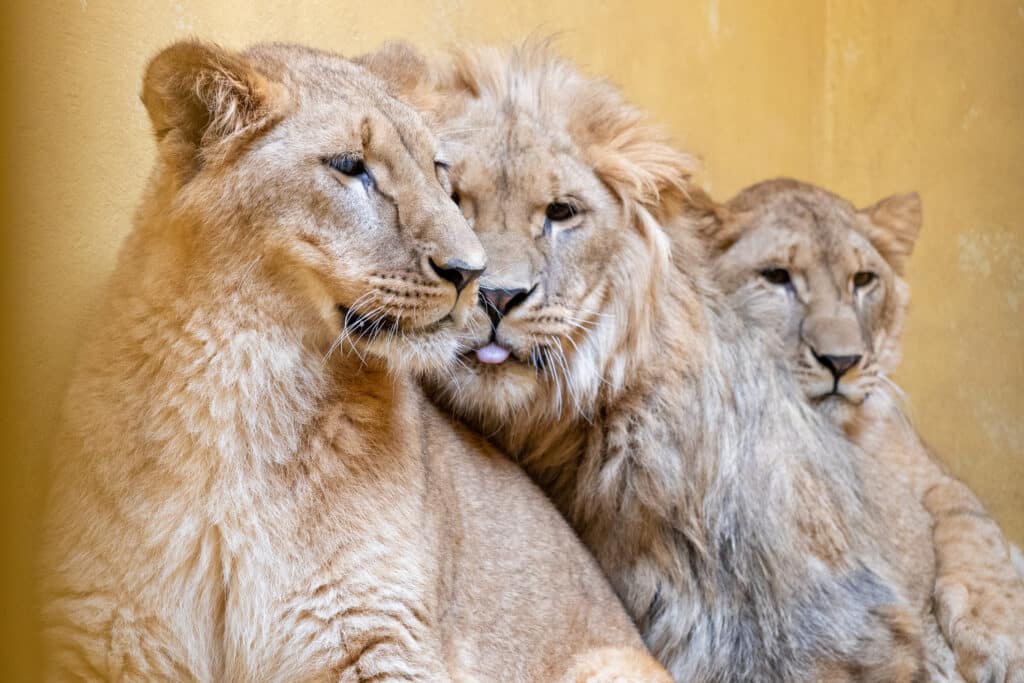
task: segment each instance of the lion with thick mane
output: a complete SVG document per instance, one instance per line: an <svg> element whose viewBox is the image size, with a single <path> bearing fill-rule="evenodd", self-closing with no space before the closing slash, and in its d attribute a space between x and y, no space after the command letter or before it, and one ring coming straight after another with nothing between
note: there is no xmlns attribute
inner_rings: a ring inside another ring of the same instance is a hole
<svg viewBox="0 0 1024 683"><path fill-rule="evenodd" d="M707 203L702 223L716 260L716 277L738 308L778 331L794 372L808 398L896 477L901 478L930 514L936 560L935 608L944 633L956 654L957 668L971 681L1024 681L1024 581L1013 563L1011 546L973 493L938 464L907 418L899 388L890 379L901 358L901 335L909 304L909 287L903 276L922 223L918 194L894 195L863 209L819 187L789 179L777 179L750 186L721 207Z"/></svg>
<svg viewBox="0 0 1024 683"><path fill-rule="evenodd" d="M899 498L903 493L863 464L861 455L803 399L770 335L737 316L709 276L707 255L693 225L685 242L671 246L664 226L682 220L693 159L678 152L608 85L588 79L541 47L457 52L452 64L434 72L407 48L392 46L374 60L378 68L390 61L428 87L414 93L441 135L456 200L488 251L489 269L481 278L482 305L471 311L466 353L445 371L428 373L424 380L436 398L515 458L549 493L594 553L654 652L678 681L915 681L924 671L925 650L942 647L922 588L904 586L904 577L933 571L928 556L907 556L889 542L872 491Z"/></svg>
<svg viewBox="0 0 1024 683"><path fill-rule="evenodd" d="M188 41L170 47L148 64L142 96L158 140L160 160L107 292L97 329L83 349L71 383L57 449L44 538L43 621L51 680L337 681L550 680L665 680L600 571L556 511L520 470L430 406L406 372L439 367L455 354L457 328L476 299L476 278L485 264L484 252L449 197L446 162L418 114L388 94L386 84L339 56L294 46L258 46L241 54Z"/></svg>

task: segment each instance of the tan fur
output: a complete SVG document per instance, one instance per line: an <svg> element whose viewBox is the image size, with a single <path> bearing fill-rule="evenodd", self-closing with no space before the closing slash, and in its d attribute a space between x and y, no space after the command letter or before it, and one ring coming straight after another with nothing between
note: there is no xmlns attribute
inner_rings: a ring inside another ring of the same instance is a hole
<svg viewBox="0 0 1024 683"><path fill-rule="evenodd" d="M557 513L520 471L426 402L405 371L440 366L455 352L456 323L476 298L475 284L459 291L429 265L459 260L470 269L484 266L484 253L450 200L433 137L412 110L386 94L386 85L340 57L293 46L260 46L239 55L192 41L170 47L150 63L142 93L158 137L161 160L107 291L99 327L81 354L67 398L46 522L43 597L50 680L301 681L459 681L660 680L631 623L593 561ZM347 176L325 163L339 154L360 155L374 178ZM606 670L599 665L610 647L622 654Z"/></svg>
<svg viewBox="0 0 1024 683"><path fill-rule="evenodd" d="M848 202L820 188L790 180L767 181L746 189L724 206L704 210L706 233L718 253L718 277L739 305L780 330L794 370L808 396L879 463L882 477L893 476L904 482L913 496L892 501L887 519L894 535L903 536L909 555L935 552L935 608L941 629L954 649L958 669L970 681L1024 681L1024 583L1013 565L1008 542L968 488L945 472L926 448L903 413L900 390L889 378L900 360L900 337L909 302L909 289L902 277L921 223L920 202L916 194L893 196L859 212ZM862 359L837 381L816 358L816 354L857 354ZM782 267L792 278L791 285L770 284L761 273ZM920 515L910 512L920 502L929 513L928 534L914 527ZM874 272L874 282L858 288L853 279L857 272ZM929 583L932 573L908 573L907 577Z"/></svg>
<svg viewBox="0 0 1024 683"><path fill-rule="evenodd" d="M655 662L645 653L638 652L635 648L603 648L587 652L577 657L572 668L563 679L563 683L630 683L634 681L642 681L646 683L671 683L671 679L663 668Z"/></svg>
<svg viewBox="0 0 1024 683"><path fill-rule="evenodd" d="M781 363L773 361L774 342L735 316L709 278L695 220L678 228L690 237L672 250L664 227L688 201L691 158L672 149L661 134L607 84L587 79L541 46L503 52L484 48L457 53L450 68L430 77L438 91L432 114L452 164L453 188L491 259L480 288L521 292L516 306L493 324L483 305L471 312L466 354L445 373L429 373L426 382L438 399L514 456L553 498L592 549L654 652L678 681L758 680L763 681L833 680L912 681L922 675L922 619L891 580L901 569L884 558L896 556L862 497L860 461L837 432L805 404ZM482 363L473 352L492 340L513 355L499 365ZM574 215L556 220L547 216L552 205L573 204Z"/></svg>

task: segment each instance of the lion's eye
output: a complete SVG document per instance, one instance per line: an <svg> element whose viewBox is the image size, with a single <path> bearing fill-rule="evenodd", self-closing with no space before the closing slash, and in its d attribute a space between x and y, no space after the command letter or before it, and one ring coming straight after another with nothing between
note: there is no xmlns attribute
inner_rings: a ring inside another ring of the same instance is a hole
<svg viewBox="0 0 1024 683"><path fill-rule="evenodd" d="M854 274L853 281L854 287L858 289L866 287L871 284L877 279L877 275L875 273L868 271L861 271Z"/></svg>
<svg viewBox="0 0 1024 683"><path fill-rule="evenodd" d="M367 171L363 159L354 155L341 155L327 160L330 167L339 172L347 176L356 177L367 175Z"/></svg>
<svg viewBox="0 0 1024 683"><path fill-rule="evenodd" d="M368 193L374 185L375 180L361 157L356 154L348 153L324 159L324 162L328 164L330 168L346 176L359 180Z"/></svg>
<svg viewBox="0 0 1024 683"><path fill-rule="evenodd" d="M553 202L547 206L545 214L548 219L555 222L568 220L578 214L578 210L574 205L564 202Z"/></svg>
<svg viewBox="0 0 1024 683"><path fill-rule="evenodd" d="M788 285L792 282L790 274L786 269L778 268L769 268L761 271L761 276L770 283L776 285Z"/></svg>

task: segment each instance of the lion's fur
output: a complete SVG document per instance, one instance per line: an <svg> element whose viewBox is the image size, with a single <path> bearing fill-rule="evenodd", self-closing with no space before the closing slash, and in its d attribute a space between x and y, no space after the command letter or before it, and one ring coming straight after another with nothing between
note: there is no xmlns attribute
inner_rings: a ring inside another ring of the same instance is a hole
<svg viewBox="0 0 1024 683"><path fill-rule="evenodd" d="M530 291L520 305L501 319L494 338L514 355L500 366L482 365L469 352L447 372L425 378L436 398L517 459L554 499L594 553L657 656L680 681L916 680L921 668L921 616L899 592L871 503L864 499L860 455L803 400L769 334L750 326L734 312L708 275L706 253L693 224L673 230L678 242L671 246L664 228L687 200L691 158L675 151L611 86L584 77L541 45L503 53L489 49L461 51L433 80L440 93L432 115L452 164L453 185L492 263L480 286ZM492 336L487 314L480 306L470 315L469 347L480 347ZM577 201L578 214L558 227L544 216L548 202Z"/></svg>
<svg viewBox="0 0 1024 683"><path fill-rule="evenodd" d="M702 228L715 253L717 278L738 306L781 333L784 350L806 394L879 464L881 475L903 480L912 496L899 500L887 516L892 534L909 546L922 543L935 554L935 609L944 634L956 654L957 668L971 681L1024 680L1024 582L1014 564L1011 547L972 492L944 470L918 436L906 414L902 393L890 378L901 358L901 335L909 304L909 288L903 276L921 224L920 201L916 194L896 195L863 209L821 188L789 179L776 179L748 187L723 206L704 207ZM834 385L839 395L821 396L833 387L833 377L815 358L815 354L858 354L862 359ZM794 283L785 289L767 282L761 273L771 267L788 271ZM851 283L856 272L873 272L877 279L861 290ZM921 504L929 514L925 529L907 528L921 523L920 515L907 513ZM932 575L911 575L907 578L930 583Z"/></svg>
<svg viewBox="0 0 1024 683"><path fill-rule="evenodd" d="M483 254L435 173L435 140L413 111L386 94L387 85L340 57L293 46L260 46L242 54L195 42L173 45L150 62L143 94L158 139L161 159L106 293L99 326L81 353L67 398L48 509L44 547L43 618L52 680L573 680L596 680L663 680L605 579L559 515L522 473L466 429L455 427L423 398L405 369L439 366L455 349L451 323L476 296L475 285L459 293L425 266L425 259L457 257L472 267L483 266ZM322 156L363 153L380 194L328 169ZM339 304L391 327L387 333L355 335Z"/></svg>

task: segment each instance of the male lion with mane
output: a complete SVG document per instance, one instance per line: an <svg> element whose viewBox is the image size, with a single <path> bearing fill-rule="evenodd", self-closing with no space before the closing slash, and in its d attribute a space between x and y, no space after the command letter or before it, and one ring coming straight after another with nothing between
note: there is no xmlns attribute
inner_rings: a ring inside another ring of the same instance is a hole
<svg viewBox="0 0 1024 683"><path fill-rule="evenodd" d="M684 206L692 159L676 151L610 85L588 79L541 47L466 50L435 74L408 48L394 45L370 61L379 69L401 69L422 85L414 94L441 134L456 200L488 252L490 267L481 280L482 305L471 311L466 353L446 370L424 377L435 397L514 457L549 493L595 554L654 653L679 681L917 681L924 673L923 639L931 645L935 635L922 596L902 593L903 557L890 544L866 490L883 490L848 442L804 401L769 333L748 327L709 278L707 257L693 227L688 243L671 250L664 227Z"/></svg>
<svg viewBox="0 0 1024 683"><path fill-rule="evenodd" d="M148 66L142 95L158 141L160 160L105 297L98 329L85 346L73 376L57 451L44 540L43 615L50 680L300 681L665 681L668 677L643 650L638 634L594 562L552 506L518 469L428 404L406 370L438 367L455 354L457 328L474 302L485 253L450 199L445 161L419 117L362 68L335 55L295 46L265 45L240 53L187 41L162 51Z"/></svg>
<svg viewBox="0 0 1024 683"><path fill-rule="evenodd" d="M901 334L909 303L909 288L903 276L921 225L920 199L916 194L894 195L860 211L848 201L821 188L790 179L774 179L748 187L722 207L707 203L702 225L716 256L716 276L738 309L778 332L795 374L808 398L893 475L903 480L930 514L928 544L934 547L936 564L935 607L942 630L956 654L957 667L969 682L1024 682L1024 581L1014 565L1011 546L973 493L938 464L907 418L899 388L889 379L899 363Z"/></svg>

